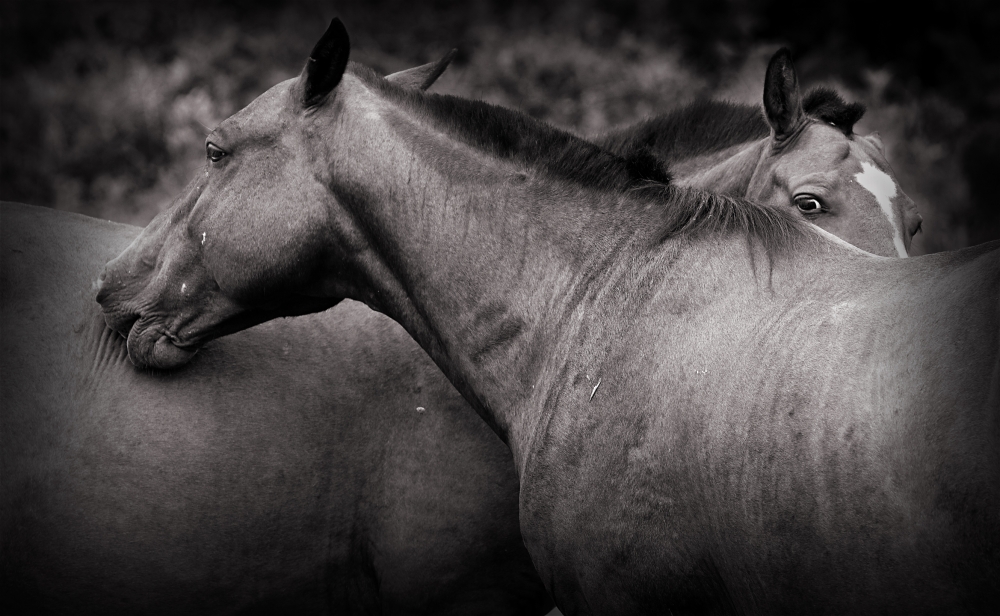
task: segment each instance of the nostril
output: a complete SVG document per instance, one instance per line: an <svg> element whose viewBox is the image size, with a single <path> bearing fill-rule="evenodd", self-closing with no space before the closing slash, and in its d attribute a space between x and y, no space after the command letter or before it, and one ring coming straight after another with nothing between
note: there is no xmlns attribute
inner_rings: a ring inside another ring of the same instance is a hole
<svg viewBox="0 0 1000 616"><path fill-rule="evenodd" d="M99 275L95 285L97 289L96 301L103 306L113 291L115 286L114 281L114 277L110 276L107 268L104 268Z"/></svg>
<svg viewBox="0 0 1000 616"><path fill-rule="evenodd" d="M110 293L109 285L107 285L105 280L103 274L98 279L97 286L98 284L98 292L96 297L96 301L103 306L108 297Z"/></svg>

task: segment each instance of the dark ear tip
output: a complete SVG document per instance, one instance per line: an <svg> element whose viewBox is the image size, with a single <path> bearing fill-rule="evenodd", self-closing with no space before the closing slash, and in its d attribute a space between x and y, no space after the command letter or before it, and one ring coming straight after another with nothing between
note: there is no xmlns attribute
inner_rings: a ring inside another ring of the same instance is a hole
<svg viewBox="0 0 1000 616"><path fill-rule="evenodd" d="M313 48L306 63L305 74L304 95L303 102L308 107L316 105L339 84L347 65L350 51L350 41L345 27L339 18L333 18L324 34Z"/></svg>
<svg viewBox="0 0 1000 616"><path fill-rule="evenodd" d="M345 26L339 17L334 17L331 21L326 32L335 35L339 38L346 39L349 37Z"/></svg>
<svg viewBox="0 0 1000 616"><path fill-rule="evenodd" d="M789 48L785 47L782 47L773 54L769 63L770 65L774 65L778 63L787 64L792 64L792 54Z"/></svg>
<svg viewBox="0 0 1000 616"><path fill-rule="evenodd" d="M349 45L349 37L345 26L339 17L334 17L331 21L320 41L314 48L312 54L310 54L310 60L321 47L323 42L331 40L339 40L344 42Z"/></svg>

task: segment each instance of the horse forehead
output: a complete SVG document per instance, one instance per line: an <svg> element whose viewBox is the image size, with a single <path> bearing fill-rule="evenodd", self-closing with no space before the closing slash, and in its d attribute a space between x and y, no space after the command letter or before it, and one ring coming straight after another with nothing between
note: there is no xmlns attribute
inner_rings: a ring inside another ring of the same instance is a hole
<svg viewBox="0 0 1000 616"><path fill-rule="evenodd" d="M772 156L776 170L790 178L816 173L843 173L843 163L850 159L852 152L851 141L837 130L819 123L815 123L803 132L789 148L776 150Z"/></svg>
<svg viewBox="0 0 1000 616"><path fill-rule="evenodd" d="M808 184L823 187L829 190L835 190L846 181L850 179L850 173L856 170L856 166L850 163L848 143L825 143L821 144L800 144L795 151L779 155L774 162L775 181L791 187Z"/></svg>
<svg viewBox="0 0 1000 616"><path fill-rule="evenodd" d="M853 157L861 163L867 163L888 176L895 182L896 178L888 162L883 153L879 150L865 137L860 136L856 139L853 139L851 143L851 152Z"/></svg>
<svg viewBox="0 0 1000 616"><path fill-rule="evenodd" d="M891 208L891 201L899 192L896 182L891 175L871 162L867 161L859 161L861 170L853 175L858 184L870 192L883 208Z"/></svg>
<svg viewBox="0 0 1000 616"><path fill-rule="evenodd" d="M222 123L220 129L244 133L253 132L272 125L280 119L282 115L288 111L292 87L296 80L289 79L274 86L256 98L252 102Z"/></svg>
<svg viewBox="0 0 1000 616"><path fill-rule="evenodd" d="M794 148L805 160L825 165L839 163L848 159L852 153L852 140L845 136L840 130L821 122L813 122L798 139Z"/></svg>

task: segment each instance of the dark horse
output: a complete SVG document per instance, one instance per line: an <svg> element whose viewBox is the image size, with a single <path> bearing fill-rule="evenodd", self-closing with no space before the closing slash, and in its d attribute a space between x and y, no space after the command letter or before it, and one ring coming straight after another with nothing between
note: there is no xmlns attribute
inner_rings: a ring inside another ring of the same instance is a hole
<svg viewBox="0 0 1000 616"><path fill-rule="evenodd" d="M552 605L532 567L517 527L517 481L507 448L477 418L415 343L394 322L350 301L326 313L270 324L225 340L184 371L170 375L136 371L128 360L123 339L110 333L92 297L96 272L137 237L140 229L28 206L5 204L0 208L2 340L0 460L3 483L0 523L3 613L263 614L267 613L542 614ZM425 88L450 58L392 76L397 83Z"/></svg>
<svg viewBox="0 0 1000 616"><path fill-rule="evenodd" d="M127 337L128 354L140 367L179 368L207 341L275 317L317 311L348 298L359 299L401 323L510 447L520 481L520 523L526 546L543 581L566 614L711 613L951 613L996 610L1000 597L1000 244L914 259L876 257L770 206L651 183L622 192L633 179L602 149L507 110L399 87L348 61L348 35L336 19L314 49L301 77L276 85L208 136L206 173L106 268L98 296L108 325Z"/></svg>
<svg viewBox="0 0 1000 616"><path fill-rule="evenodd" d="M789 208L804 219L875 255L907 257L913 235L921 228L921 218L914 203L902 192L886 159L883 145L877 133L864 136L853 134L853 127L865 110L860 103L846 103L836 92L821 87L802 96L788 49L781 49L771 58L764 79L763 108L720 101L701 101L593 139L595 143L627 157L638 151L648 151L666 165L677 185L709 190L781 208Z"/></svg>
<svg viewBox="0 0 1000 616"><path fill-rule="evenodd" d="M54 611L218 612L222 604L231 612L358 610L378 602L384 611L453 612L527 613L543 609L547 601L514 536L517 501L512 466L483 425L472 420L461 399L398 326L349 304L315 318L266 327L240 337L256 359L247 369L233 372L233 339L219 344L205 360L168 385L148 375L135 375L116 363L91 378L90 353L47 353L54 340L85 348L101 330L73 325L96 317L84 291L90 289L90 274L139 234L137 229L8 204L2 211L6 263L3 271L4 307L4 471L7 487L3 510L5 597L19 605ZM220 421L160 435L157 466L144 463L137 448L119 459L107 454L128 439L155 429L155 417L190 422L190 415L225 416L240 404L249 410L236 432ZM352 547L322 554L306 551L309 528L320 536L345 536L344 527L306 524L323 509L299 504L313 501L357 513L340 519L356 527ZM688 133L710 138L713 133L696 121L715 121L693 107L664 117L672 120L659 126L682 141ZM426 89L446 67L451 55L437 63L389 77L402 86ZM306 480L323 474L315 457L322 454L332 466L324 473L338 473L370 486L363 491L344 483L327 498L320 494L328 482ZM74 454L64 443L94 431L97 421L129 425L131 429L93 440ZM285 490L247 480L247 467L262 476L293 473L301 480ZM282 509L282 522L258 533L260 515L248 514L238 503L252 498L259 513ZM391 426L346 444L341 430L355 421ZM98 521L128 509L132 514L124 524L97 532ZM850 235L866 218L838 212ZM48 282L32 300L22 285L35 279ZM291 558L303 564L294 573L275 574ZM261 459L257 451L295 452L305 463L280 454ZM203 489L206 484L228 484L229 497ZM212 576L205 565L229 567L230 576ZM280 393L275 383L295 372L286 385L300 391ZM197 450L191 432L214 444L208 450ZM322 439L340 452L331 458L316 444ZM127 405L114 392L127 385L132 391ZM213 522L199 525L195 518L211 508ZM282 415L292 409L305 422L289 423ZM640 151L635 142L620 152L627 158ZM42 316L48 320L46 329L27 325ZM811 142L825 147L843 134ZM77 515L66 518L70 502L79 504ZM386 477L402 487L389 495ZM81 561L101 563L79 573ZM77 397L60 383L76 382ZM655 143L657 155L664 155L662 140ZM393 435L406 435L406 447Z"/></svg>
<svg viewBox="0 0 1000 616"><path fill-rule="evenodd" d="M2 474L0 611L6 614L544 614L552 605L522 543L517 520L517 480L508 449L472 412L423 351L391 320L351 301L321 314L272 322L220 341L182 371L171 374L135 370L127 357L124 340L107 328L92 293L99 268L133 241L141 229L42 208L5 204L0 208L2 341L0 393L0 470Z"/></svg>

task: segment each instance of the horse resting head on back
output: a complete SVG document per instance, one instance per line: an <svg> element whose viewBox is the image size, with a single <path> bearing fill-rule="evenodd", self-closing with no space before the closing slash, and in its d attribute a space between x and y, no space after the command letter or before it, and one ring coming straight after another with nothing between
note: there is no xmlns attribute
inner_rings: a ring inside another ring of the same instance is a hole
<svg viewBox="0 0 1000 616"><path fill-rule="evenodd" d="M594 142L624 156L646 148L667 167L675 183L744 198L781 208L791 207L802 218L875 255L907 257L913 236L920 230L922 220L913 202L899 187L877 132L864 136L853 133L853 127L866 111L861 103L846 103L835 91L821 87L802 96L788 49L781 49L772 56L765 75L762 115L759 107L719 101L699 101L682 108L594 138Z"/></svg>
<svg viewBox="0 0 1000 616"><path fill-rule="evenodd" d="M272 318L320 310L347 298L359 300L399 321L510 447L519 479L521 533L542 580L565 613L801 613L819 606L836 613L953 613L1000 605L1000 348L1000 251L997 243L913 260L872 256L779 208L700 191L635 180L621 157L517 113L480 103L403 89L348 61L350 45L342 23L334 19L298 78L276 85L208 135L206 172L105 269L98 297L108 325L127 337L129 355L138 366L169 368L180 365L209 340Z"/></svg>

